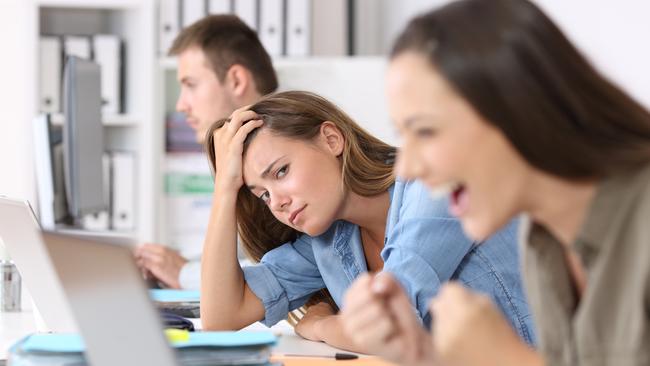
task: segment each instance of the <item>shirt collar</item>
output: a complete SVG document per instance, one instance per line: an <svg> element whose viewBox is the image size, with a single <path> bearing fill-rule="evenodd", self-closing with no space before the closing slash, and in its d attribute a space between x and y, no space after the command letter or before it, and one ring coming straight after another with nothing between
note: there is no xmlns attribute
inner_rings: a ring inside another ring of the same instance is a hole
<svg viewBox="0 0 650 366"><path fill-rule="evenodd" d="M617 233L611 228L620 227L623 220L627 220L626 214L635 204L635 200L641 191L647 188L650 177L650 164L639 170L607 178L601 181L598 186L582 227L574 244L577 251L588 256L597 254L605 243L612 242L604 239Z"/></svg>

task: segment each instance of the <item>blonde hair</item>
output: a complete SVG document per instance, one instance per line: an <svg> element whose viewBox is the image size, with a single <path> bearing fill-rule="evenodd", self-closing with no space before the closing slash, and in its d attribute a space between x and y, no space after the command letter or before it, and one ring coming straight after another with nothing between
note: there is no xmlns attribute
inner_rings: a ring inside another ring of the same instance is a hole
<svg viewBox="0 0 650 366"><path fill-rule="evenodd" d="M363 129L338 107L324 98L312 93L301 91L291 91L268 95L250 107L265 122L262 128L270 130L274 135L300 140L311 141L319 134L321 124L326 121L333 123L340 131L344 139L344 148L340 156L342 180L345 189L363 196L374 196L387 191L394 181L393 166L396 149L376 138ZM250 192L246 186L242 186L238 192L236 208L236 216L241 243L249 256L255 261L259 261L265 253L287 242L295 241L301 233L277 220L264 202ZM221 119L213 124L208 130L205 141L205 147L213 172L216 172L213 133L223 126L227 119ZM325 300L336 310L336 305L325 288L309 301L307 305ZM244 153L259 130L250 133L244 143Z"/></svg>

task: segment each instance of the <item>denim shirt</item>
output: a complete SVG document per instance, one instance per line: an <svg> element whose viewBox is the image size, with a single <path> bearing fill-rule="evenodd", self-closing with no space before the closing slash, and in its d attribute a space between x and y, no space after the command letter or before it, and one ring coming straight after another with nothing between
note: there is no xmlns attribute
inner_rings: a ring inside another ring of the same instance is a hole
<svg viewBox="0 0 650 366"><path fill-rule="evenodd" d="M429 302L438 292L442 283L451 280L458 280L468 288L489 295L507 318L520 337L529 343L534 343L532 321L521 285L520 268L517 246L517 221L513 222L479 246L465 236L459 221L448 214L448 199L432 199L428 189L416 181L402 181L398 179L390 189L391 202L386 225L385 245L381 253L384 264L383 270L394 275L403 287L421 320L428 326L431 320L428 308ZM315 237L303 235L293 242L285 244L266 253L259 264L242 268L246 282L265 307L265 318L261 321L269 327L287 317L288 312L300 307L318 290L326 287L337 305L341 308L345 291L359 275L368 271L358 226L340 219L322 235Z"/></svg>

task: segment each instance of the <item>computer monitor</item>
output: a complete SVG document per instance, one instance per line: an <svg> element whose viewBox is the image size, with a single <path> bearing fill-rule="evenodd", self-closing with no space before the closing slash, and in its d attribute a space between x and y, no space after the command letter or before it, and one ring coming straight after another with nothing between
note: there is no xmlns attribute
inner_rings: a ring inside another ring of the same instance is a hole
<svg viewBox="0 0 650 366"><path fill-rule="evenodd" d="M99 212L108 208L104 191L104 174L102 158L104 153L104 134L101 113L101 95L100 66L96 63L73 56L69 56L66 61L64 72L64 117L63 136L64 168L67 205L69 215L76 221L85 215Z"/></svg>

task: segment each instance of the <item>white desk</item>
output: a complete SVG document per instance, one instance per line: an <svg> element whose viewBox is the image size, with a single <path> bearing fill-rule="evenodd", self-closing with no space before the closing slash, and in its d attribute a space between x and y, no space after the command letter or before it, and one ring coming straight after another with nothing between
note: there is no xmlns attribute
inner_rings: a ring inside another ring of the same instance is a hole
<svg viewBox="0 0 650 366"><path fill-rule="evenodd" d="M6 359L8 348L21 338L31 333L35 332L36 328L32 311L30 310L24 310L26 311L13 313L7 312L0 312L0 359Z"/></svg>
<svg viewBox="0 0 650 366"><path fill-rule="evenodd" d="M310 355L332 355L337 352L343 352L322 342L314 342L306 340L295 334L293 328L286 322L282 322L270 329L279 336L279 340L274 349L274 353L283 354L288 353ZM0 312L0 360L7 358L7 354L8 348L21 338L36 331L36 327L32 311L29 308L20 312L12 313ZM260 323L256 323L244 329L249 330L270 330ZM198 318L195 322L198 326Z"/></svg>

